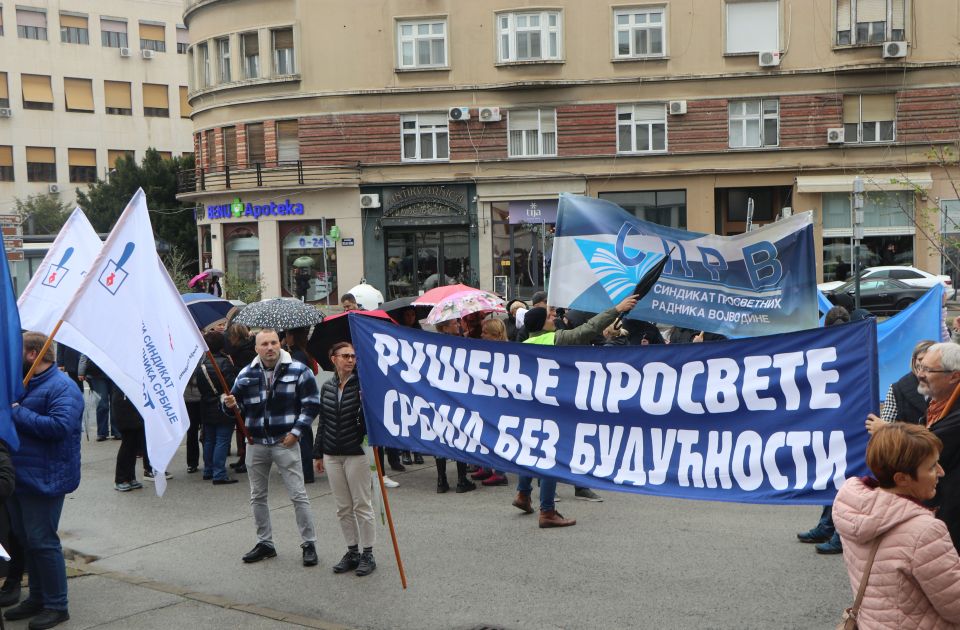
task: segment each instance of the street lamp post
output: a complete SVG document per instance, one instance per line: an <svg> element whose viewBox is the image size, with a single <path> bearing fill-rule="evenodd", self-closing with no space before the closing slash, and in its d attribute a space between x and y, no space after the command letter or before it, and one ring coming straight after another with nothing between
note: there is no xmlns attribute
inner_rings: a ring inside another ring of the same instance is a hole
<svg viewBox="0 0 960 630"><path fill-rule="evenodd" d="M853 182L852 209L852 235L854 282L854 305L855 309L859 309L861 305L860 280L860 247L864 234L863 220L864 218L864 184L862 179L858 175Z"/></svg>

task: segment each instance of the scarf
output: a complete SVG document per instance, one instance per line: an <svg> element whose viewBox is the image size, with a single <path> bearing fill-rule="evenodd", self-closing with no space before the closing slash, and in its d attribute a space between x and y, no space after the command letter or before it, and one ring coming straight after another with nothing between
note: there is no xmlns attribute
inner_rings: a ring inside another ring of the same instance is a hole
<svg viewBox="0 0 960 630"><path fill-rule="evenodd" d="M948 399L944 401L939 401L931 400L928 406L926 417L926 427L929 429L950 412L960 395L960 384L958 384Z"/></svg>

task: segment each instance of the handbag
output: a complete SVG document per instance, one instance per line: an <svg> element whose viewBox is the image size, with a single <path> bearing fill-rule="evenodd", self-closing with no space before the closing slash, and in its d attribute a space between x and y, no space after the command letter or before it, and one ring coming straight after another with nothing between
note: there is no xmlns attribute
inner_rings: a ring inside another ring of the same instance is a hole
<svg viewBox="0 0 960 630"><path fill-rule="evenodd" d="M882 536L877 538L871 548L869 555L853 606L845 610L841 617L841 622L836 626L836 630L856 630L858 627L857 619L877 551L883 537Z"/></svg>

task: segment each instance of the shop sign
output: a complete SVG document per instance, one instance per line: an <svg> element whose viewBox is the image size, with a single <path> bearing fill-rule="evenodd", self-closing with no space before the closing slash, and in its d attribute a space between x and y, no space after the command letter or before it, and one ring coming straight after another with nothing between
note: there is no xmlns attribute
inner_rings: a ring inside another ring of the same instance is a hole
<svg viewBox="0 0 960 630"><path fill-rule="evenodd" d="M267 202L263 204L245 203L237 197L231 204L207 205L207 219L231 219L248 218L259 219L265 217L296 215L304 215L304 207L302 203L291 202L288 198L285 202L278 203L274 201Z"/></svg>
<svg viewBox="0 0 960 630"><path fill-rule="evenodd" d="M355 243L354 238L342 238L340 241L341 246L348 247L354 246Z"/></svg>
<svg viewBox="0 0 960 630"><path fill-rule="evenodd" d="M514 201L509 202L509 224L515 224L534 223L539 224L541 223L552 224L556 223L557 216L558 200L552 200Z"/></svg>

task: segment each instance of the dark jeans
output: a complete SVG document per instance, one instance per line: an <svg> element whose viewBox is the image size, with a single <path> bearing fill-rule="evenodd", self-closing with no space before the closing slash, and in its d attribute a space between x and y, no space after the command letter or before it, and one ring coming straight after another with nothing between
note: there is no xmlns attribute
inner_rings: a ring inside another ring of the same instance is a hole
<svg viewBox="0 0 960 630"><path fill-rule="evenodd" d="M227 480L226 460L228 455L233 429L233 425L203 423L203 454L204 464L203 477L215 480Z"/></svg>
<svg viewBox="0 0 960 630"><path fill-rule="evenodd" d="M99 397L96 409L97 427L97 436L105 438L111 435L115 437L119 437L120 433L116 428L111 426L110 409L110 399L113 386L112 382L106 377L87 377L86 379L92 389Z"/></svg>
<svg viewBox="0 0 960 630"><path fill-rule="evenodd" d="M555 509L555 504L556 488L557 484L556 480L548 478L540 478L540 507L541 511L551 511ZM533 477L527 476L520 476L517 489L519 493L529 496L532 494L532 485Z"/></svg>
<svg viewBox="0 0 960 630"><path fill-rule="evenodd" d="M303 430L299 439L299 444L302 461L301 460L305 483L311 483L315 481L313 454L314 435L311 426Z"/></svg>
<svg viewBox="0 0 960 630"><path fill-rule="evenodd" d="M10 561L6 562L6 569L5 576L6 582L19 585L22 580L25 568L25 553L23 547L12 526L12 518L10 514L9 506L4 505L2 518L6 519L10 526L9 531L9 538L4 544L7 552L11 557Z"/></svg>
<svg viewBox="0 0 960 630"><path fill-rule="evenodd" d="M29 578L29 593L26 603L56 610L67 610L67 581L64 558L57 531L65 495L52 496L26 495L16 494L8 499L13 529L25 548L26 568Z"/></svg>
<svg viewBox="0 0 960 630"><path fill-rule="evenodd" d="M130 429L122 431L120 447L117 452L117 456L115 472L115 483L129 482L136 479L135 467L138 452L143 448L144 454L144 470L149 470L149 460L146 454L145 443L145 433L142 426L138 429Z"/></svg>
<svg viewBox="0 0 960 630"><path fill-rule="evenodd" d="M200 401L194 402L185 402L189 419L189 426L186 433L186 455L188 468L195 468L199 467L200 452L199 437L199 432L202 421L203 407Z"/></svg>

